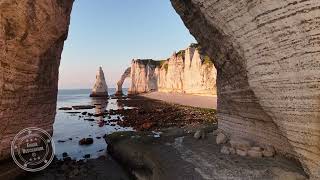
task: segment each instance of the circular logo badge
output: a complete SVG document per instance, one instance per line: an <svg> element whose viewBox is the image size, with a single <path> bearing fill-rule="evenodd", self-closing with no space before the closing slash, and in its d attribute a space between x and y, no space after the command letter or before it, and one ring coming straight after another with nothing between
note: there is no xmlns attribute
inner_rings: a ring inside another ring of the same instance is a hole
<svg viewBox="0 0 320 180"><path fill-rule="evenodd" d="M11 143L11 154L14 161L20 168L26 171L34 172L42 170L46 168L52 161L54 157L54 143L50 135L45 130L38 128L31 127L22 130L16 135Z"/></svg>

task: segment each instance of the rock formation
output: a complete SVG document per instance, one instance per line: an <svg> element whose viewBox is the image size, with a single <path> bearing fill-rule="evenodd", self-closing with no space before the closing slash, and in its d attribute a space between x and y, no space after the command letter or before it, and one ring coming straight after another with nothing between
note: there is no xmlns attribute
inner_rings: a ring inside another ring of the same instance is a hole
<svg viewBox="0 0 320 180"><path fill-rule="evenodd" d="M218 114L219 128L231 136L239 136L263 144L268 144L274 146L276 151L293 157L301 162L306 172L314 179L320 178L320 44L320 4L319 0L261 0L257 1L247 0L234 1L230 0L171 0L174 7L188 28L206 52L214 62L217 72ZM33 0L0 0L0 160L10 156L10 142L15 134L25 127L36 126L51 132L56 109L56 105L59 64L64 41L67 36L69 23L73 0L53 0L47 1Z"/></svg>
<svg viewBox="0 0 320 180"><path fill-rule="evenodd" d="M138 59L132 61L131 68L131 87L128 91L132 94L143 93L152 91L184 93L206 95L216 95L216 88L215 84L216 80L216 70L212 62L207 58L209 57L200 54L198 49L194 47L190 47L185 50L181 50L179 53L175 53L167 60L157 61L149 59L145 60ZM121 77L120 84L121 86L122 79Z"/></svg>
<svg viewBox="0 0 320 180"><path fill-rule="evenodd" d="M129 94L135 94L153 91L157 90L157 77L155 71L158 66L158 62L155 61L150 59L134 59L136 60L132 60L131 67L131 86L129 89Z"/></svg>
<svg viewBox="0 0 320 180"><path fill-rule="evenodd" d="M58 85L58 73L62 49L63 49L64 41L67 37L70 17L73 1L71 0L36 1L24 0L1 0L0 3L0 161L10 157L10 143L14 136L21 130L28 127L38 127L52 133L52 126L55 116Z"/></svg>
<svg viewBox="0 0 320 180"><path fill-rule="evenodd" d="M236 1L226 0L171 0L174 7L190 31L213 60L217 69L218 115L219 128L224 131L230 136L235 136L245 138L261 144L268 144L274 146L277 151L297 159L301 162L306 172L314 179L320 179L320 48L320 0L303 0L299 1L293 0L280 1L276 0L261 0L257 1L247 0Z"/></svg>
<svg viewBox="0 0 320 180"><path fill-rule="evenodd" d="M116 93L115 95L119 96L123 95L122 87L125 80L125 79L130 77L131 73L131 67L129 67L129 69L128 67L122 75L120 79L117 83L117 88Z"/></svg>
<svg viewBox="0 0 320 180"><path fill-rule="evenodd" d="M104 73L101 66L100 68L99 66L99 70L97 72L96 78L94 86L90 95L90 97L108 97L108 87L106 83Z"/></svg>
<svg viewBox="0 0 320 180"><path fill-rule="evenodd" d="M208 56L204 55L200 55L200 51L195 47L190 47L185 50L173 54L168 60L163 63L161 67L157 69L158 79L158 91L163 92L175 92L191 94L204 95L211 96L216 95L216 70L213 64L210 60Z"/></svg>

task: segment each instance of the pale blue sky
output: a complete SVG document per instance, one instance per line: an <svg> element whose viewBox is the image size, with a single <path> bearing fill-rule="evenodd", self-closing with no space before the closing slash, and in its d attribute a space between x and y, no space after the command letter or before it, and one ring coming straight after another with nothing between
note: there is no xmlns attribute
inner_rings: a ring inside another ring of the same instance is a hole
<svg viewBox="0 0 320 180"><path fill-rule="evenodd" d="M185 48L191 43L196 41L186 28L178 15L171 6L170 0L76 0L72 11L71 22L68 39L65 44L60 67L59 84L59 88L63 89L70 88L92 88L95 78L95 74L99 66L102 65L106 78L109 87L114 87L117 81L125 69L130 66L131 59L136 58L143 58L162 59L167 58L175 51Z"/></svg>

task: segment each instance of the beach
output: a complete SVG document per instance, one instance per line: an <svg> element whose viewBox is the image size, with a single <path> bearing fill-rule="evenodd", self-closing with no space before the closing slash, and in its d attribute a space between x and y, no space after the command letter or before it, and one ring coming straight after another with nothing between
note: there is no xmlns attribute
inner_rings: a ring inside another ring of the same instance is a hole
<svg viewBox="0 0 320 180"><path fill-rule="evenodd" d="M89 134L80 135L81 129L75 132L80 137L64 142L57 142L62 149L56 152L63 153L63 151L69 155L56 154L56 158L47 169L38 173L32 173L24 175L19 179L79 179L83 178L90 179L99 179L103 177L115 180L120 179L155 179L178 180L193 179L200 180L225 178L247 179L273 179L277 178L294 179L304 178L305 174L298 164L280 155L274 157L262 158L243 157L219 152L223 145L216 144L217 132L216 110L205 107L210 106L212 99L203 96L170 94L158 93L150 93L136 96L112 97L106 100L108 107L103 113L98 113L96 106L95 111L79 110L79 114L75 116L64 111L57 112L76 118L75 122L90 129ZM93 143L85 146L74 145L83 137L93 137ZM193 104L189 103L191 98L202 99L201 103ZM94 120L89 123L83 119L90 117ZM64 121L72 121L72 119L59 119L60 123ZM73 134L68 134L64 139L70 138ZM95 137L94 132L99 132L99 136ZM197 132L201 132L201 136L196 137ZM91 156L83 158L83 153ZM93 111L93 115L87 114ZM202 107L193 107L189 105L198 106ZM82 151L73 151L78 149Z"/></svg>

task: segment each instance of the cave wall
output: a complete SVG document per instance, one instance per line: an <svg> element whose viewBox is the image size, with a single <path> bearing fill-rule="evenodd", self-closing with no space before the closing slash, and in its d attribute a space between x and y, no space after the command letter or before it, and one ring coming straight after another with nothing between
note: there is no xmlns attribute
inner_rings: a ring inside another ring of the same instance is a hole
<svg viewBox="0 0 320 180"><path fill-rule="evenodd" d="M217 71L218 111L219 128L232 136L238 136L249 139L261 144L272 144L280 153L299 159L307 173L313 178L320 178L320 42L320 0L288 0L284 1L272 0L241 0L237 1L229 0L171 0L172 4L190 31L214 61Z"/></svg>
<svg viewBox="0 0 320 180"><path fill-rule="evenodd" d="M1 0L0 3L0 160L10 157L10 143L14 136L22 129L28 127L39 127L51 132L55 114L56 108L57 85L58 79L58 70L64 41L67 37L69 23L73 0Z"/></svg>

